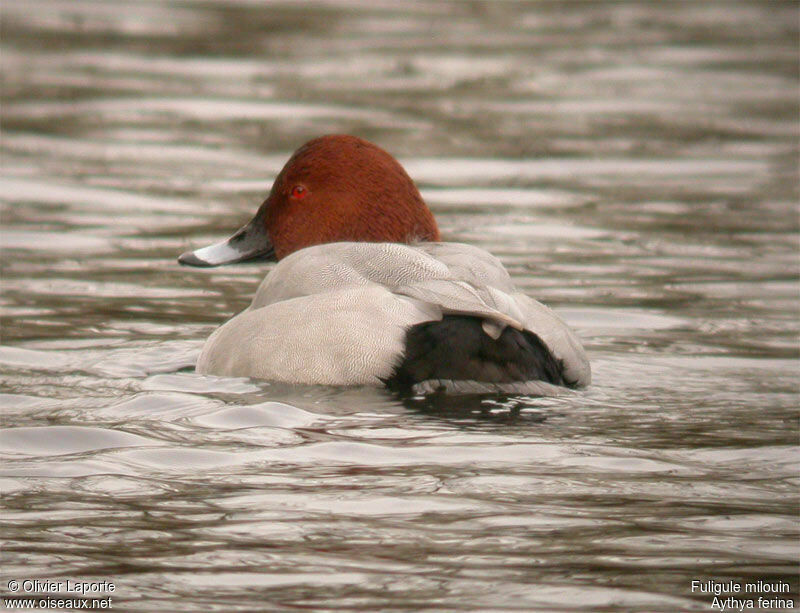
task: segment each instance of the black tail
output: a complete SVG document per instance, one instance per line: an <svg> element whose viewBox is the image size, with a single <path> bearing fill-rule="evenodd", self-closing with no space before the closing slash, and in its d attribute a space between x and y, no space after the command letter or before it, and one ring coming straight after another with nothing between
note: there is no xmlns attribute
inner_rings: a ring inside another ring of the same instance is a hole
<svg viewBox="0 0 800 613"><path fill-rule="evenodd" d="M556 385L567 385L563 377L563 364L553 356L542 340L533 332L506 327L498 339L494 339L483 330L481 317L457 315L446 315L442 320L427 322L413 326L407 330L405 354L391 376L384 381L388 388L399 391L409 390L416 384L429 380L472 381L491 383L507 383L531 381L541 381Z"/></svg>

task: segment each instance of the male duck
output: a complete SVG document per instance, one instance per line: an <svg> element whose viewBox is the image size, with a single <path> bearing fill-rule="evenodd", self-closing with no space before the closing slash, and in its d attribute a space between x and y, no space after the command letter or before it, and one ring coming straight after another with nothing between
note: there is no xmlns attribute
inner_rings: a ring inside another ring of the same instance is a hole
<svg viewBox="0 0 800 613"><path fill-rule="evenodd" d="M311 140L295 152L276 178L269 195L252 220L226 241L181 255L178 262L193 266L215 266L259 258L279 261L259 286L251 305L215 331L205 343L197 364L198 373L229 376L244 376L293 383L340 385L380 385L416 393L435 391L497 392L551 395L565 387L584 387L590 383L590 366L579 340L563 321L547 307L516 290L502 264L492 254L471 245L441 242L435 219L404 169L390 154L363 139L344 135L330 135Z"/></svg>

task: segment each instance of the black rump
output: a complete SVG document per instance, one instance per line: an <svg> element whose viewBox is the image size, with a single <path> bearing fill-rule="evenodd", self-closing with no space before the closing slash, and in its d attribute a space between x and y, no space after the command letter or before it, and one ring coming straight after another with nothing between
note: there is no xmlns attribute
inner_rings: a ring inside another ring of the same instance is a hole
<svg viewBox="0 0 800 613"><path fill-rule="evenodd" d="M407 390L417 383L428 380L472 381L502 383L538 380L557 385L567 385L563 377L563 364L553 356L542 340L533 332L506 327L498 339L493 339L482 328L482 318L460 315L446 315L442 320L427 322L413 326L407 330L405 354L393 373L384 383L392 390Z"/></svg>

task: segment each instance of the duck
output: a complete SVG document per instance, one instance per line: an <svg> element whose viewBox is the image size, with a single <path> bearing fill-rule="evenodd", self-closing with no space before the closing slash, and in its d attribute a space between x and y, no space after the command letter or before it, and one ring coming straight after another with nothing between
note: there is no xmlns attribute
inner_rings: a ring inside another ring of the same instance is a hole
<svg viewBox="0 0 800 613"><path fill-rule="evenodd" d="M550 308L517 290L502 262L488 252L473 245L442 241L437 222L410 176L391 153L357 136L334 134L315 138L298 148L279 172L268 195L250 221L224 241L182 254L177 260L184 266L212 267L254 260L277 262L262 281L248 307L215 330L205 342L196 365L197 374L249 378L292 384L343 386L375 386L410 394L451 393L509 393L551 396L590 385L590 363L578 336Z"/></svg>

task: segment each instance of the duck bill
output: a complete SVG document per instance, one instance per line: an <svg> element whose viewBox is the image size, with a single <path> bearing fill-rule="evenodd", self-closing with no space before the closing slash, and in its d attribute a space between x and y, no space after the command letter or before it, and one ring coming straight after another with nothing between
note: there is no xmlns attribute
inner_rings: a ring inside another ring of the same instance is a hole
<svg viewBox="0 0 800 613"><path fill-rule="evenodd" d="M253 260L276 260L272 242L266 230L264 220L266 207L262 206L254 218L228 239L206 247L184 253L178 258L178 262L183 265L199 267L213 267Z"/></svg>

